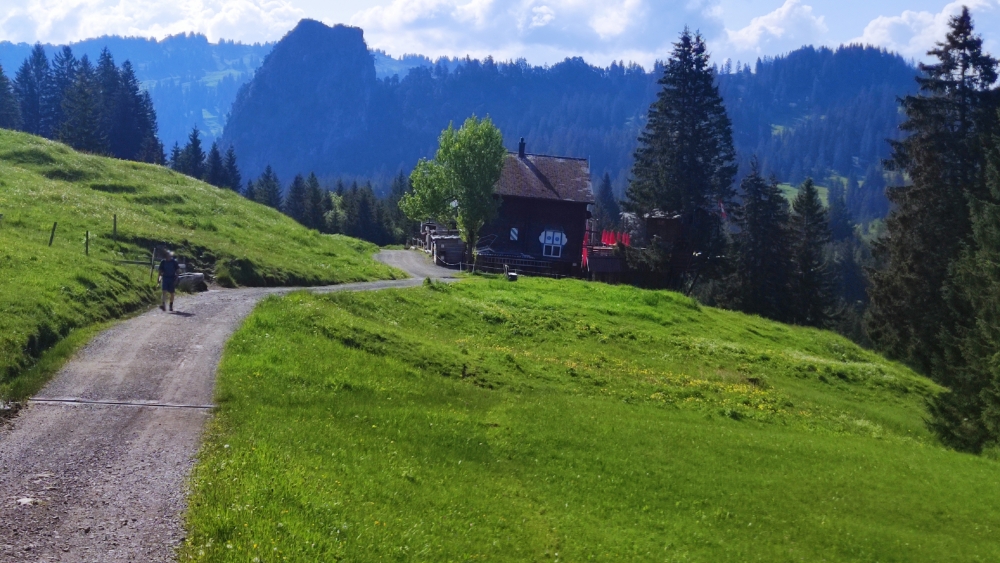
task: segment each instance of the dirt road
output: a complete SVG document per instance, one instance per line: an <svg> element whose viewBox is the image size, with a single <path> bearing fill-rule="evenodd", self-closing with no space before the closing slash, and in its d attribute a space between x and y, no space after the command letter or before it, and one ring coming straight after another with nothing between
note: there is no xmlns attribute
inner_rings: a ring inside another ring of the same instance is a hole
<svg viewBox="0 0 1000 563"><path fill-rule="evenodd" d="M178 311L171 315L157 309L108 329L77 354L11 423L0 428L0 562L29 561L96 562L173 562L176 545L183 539L181 516L185 506L184 488L205 422L211 414L215 373L225 342L262 297L292 289L243 289L215 291L178 298ZM383 251L376 258L410 273L413 279L312 288L319 292L371 290L415 286L426 277L449 278L453 272L434 266L419 253L407 251Z"/></svg>

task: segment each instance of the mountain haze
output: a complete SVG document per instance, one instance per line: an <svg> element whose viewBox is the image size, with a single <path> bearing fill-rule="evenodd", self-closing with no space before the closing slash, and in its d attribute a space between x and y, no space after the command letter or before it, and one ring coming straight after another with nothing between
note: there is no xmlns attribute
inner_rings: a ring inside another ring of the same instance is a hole
<svg viewBox="0 0 1000 563"><path fill-rule="evenodd" d="M419 158L432 155L439 132L451 122L459 123L471 114L489 115L504 133L506 146L515 147L519 137L526 137L529 152L590 158L593 174L610 173L621 191L631 165L633 153L664 68L659 64L649 71L637 65L616 63L602 69L575 57L549 67L534 67L523 61L497 62L492 59L428 62L416 56L408 73L389 77L376 71L361 30L304 20L278 43L253 80L240 91L222 140L235 146L246 174L254 177L270 163L282 178L313 171L322 176L379 176L410 169ZM889 153L886 139L898 136L899 115L896 98L913 91L916 70L899 56L871 47L849 46L836 49L806 47L784 56L734 68L728 61L718 69L718 83L733 123L737 151L743 164L756 154L765 170L784 181L799 182L809 175L826 182L829 176L862 178Z"/></svg>

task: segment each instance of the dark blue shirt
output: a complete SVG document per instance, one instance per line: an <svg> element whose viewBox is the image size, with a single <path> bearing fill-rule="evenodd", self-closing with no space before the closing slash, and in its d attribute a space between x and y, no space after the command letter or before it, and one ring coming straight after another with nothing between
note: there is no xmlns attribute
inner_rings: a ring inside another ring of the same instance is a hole
<svg viewBox="0 0 1000 563"><path fill-rule="evenodd" d="M166 280L168 279L172 280L177 277L180 268L176 259L169 259L165 260L162 260L159 266L159 274Z"/></svg>

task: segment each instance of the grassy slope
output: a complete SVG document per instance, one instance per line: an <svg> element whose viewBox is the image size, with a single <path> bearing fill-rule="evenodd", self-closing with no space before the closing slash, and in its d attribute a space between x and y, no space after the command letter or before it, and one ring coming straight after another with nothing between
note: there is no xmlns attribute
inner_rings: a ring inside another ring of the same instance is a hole
<svg viewBox="0 0 1000 563"><path fill-rule="evenodd" d="M112 265L111 257L148 260L151 244L167 243L189 257L203 271L218 273L224 281L249 285L315 284L390 278L398 273L370 259L376 247L353 239L320 235L301 227L277 212L163 168L79 154L62 145L24 134L0 130L0 295L0 399L22 397L38 385L35 377L27 387L13 378L73 329L118 316L147 305L156 293L147 267ZM112 215L118 214L119 245L112 246ZM84 255L85 231L91 231L90 257ZM48 247L51 225L59 222L53 247Z"/></svg>
<svg viewBox="0 0 1000 563"><path fill-rule="evenodd" d="M219 408L194 476L184 560L259 561L987 561L999 558L998 463L935 447L922 422L924 398L938 391L932 383L831 333L793 327L700 306L676 294L563 280L523 279L515 283L474 279L453 286L322 296L300 294L265 301L229 343L220 369Z"/></svg>

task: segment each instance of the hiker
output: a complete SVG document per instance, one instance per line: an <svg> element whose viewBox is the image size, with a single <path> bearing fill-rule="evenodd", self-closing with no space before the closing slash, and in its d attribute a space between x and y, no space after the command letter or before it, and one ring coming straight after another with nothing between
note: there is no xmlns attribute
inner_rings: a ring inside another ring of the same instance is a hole
<svg viewBox="0 0 1000 563"><path fill-rule="evenodd" d="M160 308L165 311L167 306L167 297L169 293L169 310L173 312L173 306L175 294L175 290L179 275L180 267L172 251L167 251L167 258L161 261L158 268L162 292L162 300Z"/></svg>

